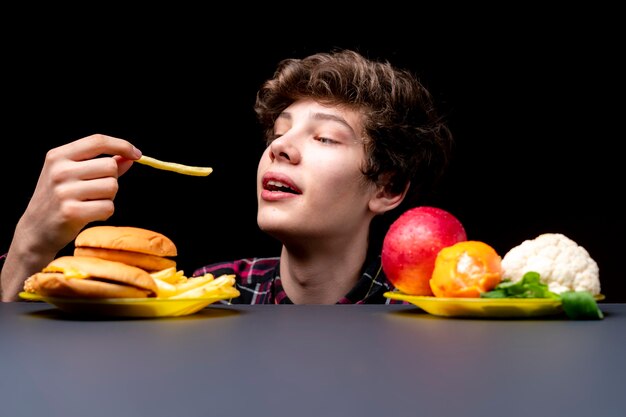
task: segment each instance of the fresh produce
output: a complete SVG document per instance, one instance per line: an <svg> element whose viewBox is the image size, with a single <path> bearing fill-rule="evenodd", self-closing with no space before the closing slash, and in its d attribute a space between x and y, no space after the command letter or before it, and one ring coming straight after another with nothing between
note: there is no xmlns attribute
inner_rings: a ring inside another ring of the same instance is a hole
<svg viewBox="0 0 626 417"><path fill-rule="evenodd" d="M541 282L547 285L550 291L558 294L568 291L587 291L594 295L600 294L599 268L586 249L561 233L547 233L525 241L509 250L502 259L503 279L515 282L520 281L528 271L537 272L541 278Z"/></svg>
<svg viewBox="0 0 626 417"><path fill-rule="evenodd" d="M436 297L458 297L479 298L481 293L492 290L501 281L502 275L501 258L492 246L480 241L463 241L441 249L436 258L434 268L430 282L431 290Z"/></svg>
<svg viewBox="0 0 626 417"><path fill-rule="evenodd" d="M389 281L400 291L406 294L433 296L430 281L434 268L437 254L443 248L468 239L464 227L458 219L450 213L442 209L428 206L418 206L404 212L390 227L383 241L382 254L382 267Z"/></svg>
<svg viewBox="0 0 626 417"><path fill-rule="evenodd" d="M556 233L547 233L523 242L510 250L502 257L487 243L475 240L468 240L463 226L452 214L434 207L422 206L407 210L391 226L383 242L382 267L389 280L396 288L396 292L417 296L432 296L442 298L509 298L514 299L525 298L558 300L568 318L577 320L602 319L603 314L596 301L601 299L598 265L584 248L562 234Z"/></svg>

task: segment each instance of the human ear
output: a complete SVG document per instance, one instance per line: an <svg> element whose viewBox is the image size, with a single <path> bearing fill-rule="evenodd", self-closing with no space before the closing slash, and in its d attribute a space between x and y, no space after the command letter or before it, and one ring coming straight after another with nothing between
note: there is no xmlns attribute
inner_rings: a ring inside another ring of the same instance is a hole
<svg viewBox="0 0 626 417"><path fill-rule="evenodd" d="M368 205L370 210L376 214L382 214L395 208L402 203L406 195L410 185L408 181L402 192L392 192L388 184L379 186L377 190L370 200Z"/></svg>

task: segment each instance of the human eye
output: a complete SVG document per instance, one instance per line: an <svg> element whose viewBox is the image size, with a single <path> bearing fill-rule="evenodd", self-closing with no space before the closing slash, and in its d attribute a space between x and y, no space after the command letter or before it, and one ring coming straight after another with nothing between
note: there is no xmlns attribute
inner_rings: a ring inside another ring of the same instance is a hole
<svg viewBox="0 0 626 417"><path fill-rule="evenodd" d="M321 143L326 144L330 144L330 145L339 143L339 142L333 139L326 137L317 136L316 138L315 136L315 140L320 142Z"/></svg>

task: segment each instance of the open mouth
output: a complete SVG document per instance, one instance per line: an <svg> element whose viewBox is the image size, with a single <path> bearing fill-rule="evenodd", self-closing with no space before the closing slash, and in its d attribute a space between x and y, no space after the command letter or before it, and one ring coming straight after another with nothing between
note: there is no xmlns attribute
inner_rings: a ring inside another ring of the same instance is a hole
<svg viewBox="0 0 626 417"><path fill-rule="evenodd" d="M273 180L269 180L264 182L264 189L275 192L283 192L293 194L300 194L302 193L289 185L279 181Z"/></svg>

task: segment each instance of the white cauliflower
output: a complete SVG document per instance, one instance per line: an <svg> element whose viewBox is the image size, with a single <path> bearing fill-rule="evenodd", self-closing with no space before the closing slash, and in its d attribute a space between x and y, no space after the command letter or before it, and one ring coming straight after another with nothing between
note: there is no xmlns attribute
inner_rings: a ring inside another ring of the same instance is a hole
<svg viewBox="0 0 626 417"><path fill-rule="evenodd" d="M546 233L538 236L534 239L525 241L508 251L502 259L501 264L503 271L503 279L508 279L514 282L520 281L525 273L531 271L539 273L541 281L548 286L549 290L557 294L568 291L588 291L593 295L600 295L599 267L591 257L586 249L564 235L557 233Z"/></svg>

